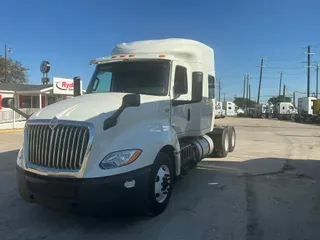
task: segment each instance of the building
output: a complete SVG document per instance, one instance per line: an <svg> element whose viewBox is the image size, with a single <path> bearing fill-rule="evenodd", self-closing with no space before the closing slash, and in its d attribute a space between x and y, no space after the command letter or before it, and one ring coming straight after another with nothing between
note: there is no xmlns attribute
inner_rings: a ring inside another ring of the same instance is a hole
<svg viewBox="0 0 320 240"><path fill-rule="evenodd" d="M49 105L59 101L73 97L73 79L59 78L54 78L53 84L39 85L26 84L6 83L0 83L0 124L6 123L10 123L18 121L25 121L25 119L20 115L7 108L4 108L1 104L2 99L7 97L11 97L15 99L15 107L28 114L31 114ZM7 128L0 126L0 129Z"/></svg>
<svg viewBox="0 0 320 240"><path fill-rule="evenodd" d="M17 84L13 83L0 83L0 99L7 97L13 97L15 100L15 104L17 108L24 109L26 108L31 109L39 109L43 108L48 105L57 101L62 97L53 94L53 84L43 85ZM0 102L0 110L7 110L1 106Z"/></svg>
<svg viewBox="0 0 320 240"><path fill-rule="evenodd" d="M24 109L40 109L46 106L61 100L73 97L73 79L59 78L54 78L53 84L41 85L23 84L11 83L0 83L0 110L5 110L1 105L1 99L7 97L11 97L15 98L15 104L17 108Z"/></svg>

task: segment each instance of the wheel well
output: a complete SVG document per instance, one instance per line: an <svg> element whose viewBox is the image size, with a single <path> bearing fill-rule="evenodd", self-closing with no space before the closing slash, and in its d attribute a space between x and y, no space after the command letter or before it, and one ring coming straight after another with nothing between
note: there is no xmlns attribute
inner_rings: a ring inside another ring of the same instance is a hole
<svg viewBox="0 0 320 240"><path fill-rule="evenodd" d="M174 168L173 170L175 174L176 172L176 168L175 153L175 149L174 147L170 145L167 145L163 147L160 151L160 152L164 152L165 153L171 158L173 163L173 168Z"/></svg>

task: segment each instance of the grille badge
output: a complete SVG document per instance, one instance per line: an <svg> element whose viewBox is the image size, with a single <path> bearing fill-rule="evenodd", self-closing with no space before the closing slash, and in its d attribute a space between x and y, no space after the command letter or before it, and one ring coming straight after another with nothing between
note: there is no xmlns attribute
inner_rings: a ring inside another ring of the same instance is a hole
<svg viewBox="0 0 320 240"><path fill-rule="evenodd" d="M51 130L53 130L57 127L58 123L58 119L55 117L49 122L49 126Z"/></svg>

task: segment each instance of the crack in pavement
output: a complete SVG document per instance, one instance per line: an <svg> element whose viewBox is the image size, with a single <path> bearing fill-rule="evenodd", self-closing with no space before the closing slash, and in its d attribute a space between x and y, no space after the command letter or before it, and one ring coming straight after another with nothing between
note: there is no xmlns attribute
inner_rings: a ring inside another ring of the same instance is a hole
<svg viewBox="0 0 320 240"><path fill-rule="evenodd" d="M246 200L247 206L246 211L247 215L246 236L246 240L258 240L262 239L263 235L264 235L263 230L259 223L259 216L258 203L257 194L254 189L254 185L255 177L258 177L272 175L283 174L287 171L295 169L289 163L289 159L293 159L292 158L294 147L294 143L292 139L275 131L271 131L276 135L283 138L287 144L288 152L287 159L286 157L283 166L279 170L279 171L263 173L254 174L246 173L243 174L244 179L246 188Z"/></svg>
<svg viewBox="0 0 320 240"><path fill-rule="evenodd" d="M256 210L258 209L257 202L257 195L255 191L254 192L253 184L250 179L246 178L245 177L246 193L246 198L247 206L246 210L247 214L246 237L246 240L255 240L262 239L263 234L263 230L261 228L259 224L259 212Z"/></svg>

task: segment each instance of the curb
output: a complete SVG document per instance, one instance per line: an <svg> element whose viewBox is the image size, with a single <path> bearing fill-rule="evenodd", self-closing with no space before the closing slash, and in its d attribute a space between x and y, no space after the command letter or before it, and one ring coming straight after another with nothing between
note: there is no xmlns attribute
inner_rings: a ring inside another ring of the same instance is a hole
<svg viewBox="0 0 320 240"><path fill-rule="evenodd" d="M0 130L0 134L3 133L10 133L19 132L23 132L24 129L23 128L21 129L8 129Z"/></svg>

